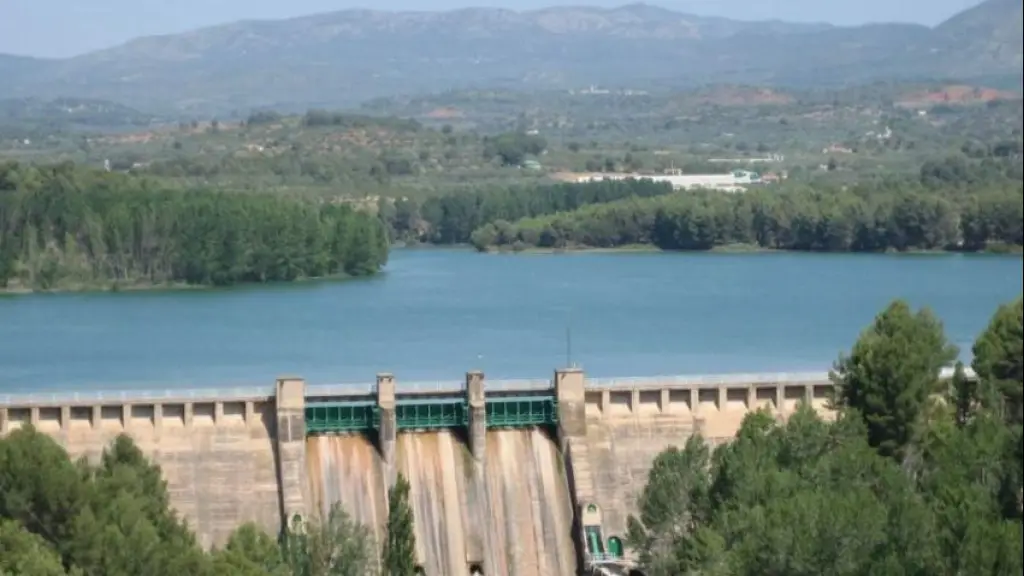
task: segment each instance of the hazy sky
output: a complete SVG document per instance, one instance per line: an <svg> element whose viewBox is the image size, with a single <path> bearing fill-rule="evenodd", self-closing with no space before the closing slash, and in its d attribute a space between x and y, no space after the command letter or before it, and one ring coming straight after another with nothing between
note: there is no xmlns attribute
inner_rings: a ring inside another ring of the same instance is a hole
<svg viewBox="0 0 1024 576"><path fill-rule="evenodd" d="M53 57L63 57L115 45L135 37L176 32L243 19L274 19L358 7L410 10L433 10L477 6L488 6L524 9L566 4L612 6L627 4L630 0L411 0L0 0L0 53ZM843 25L888 21L913 22L933 25L980 0L650 0L648 2L691 13L750 20L775 18L792 21L820 21Z"/></svg>

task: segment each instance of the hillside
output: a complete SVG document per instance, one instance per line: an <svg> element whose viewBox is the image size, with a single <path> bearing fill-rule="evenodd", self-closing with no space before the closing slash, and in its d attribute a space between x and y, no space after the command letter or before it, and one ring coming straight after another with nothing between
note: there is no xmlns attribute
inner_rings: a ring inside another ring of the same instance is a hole
<svg viewBox="0 0 1024 576"><path fill-rule="evenodd" d="M175 35L142 38L114 48L56 62L0 57L0 73L11 80L0 85L0 97L80 97L114 99L139 108L217 114L263 106L298 109L314 106L338 106L387 95L433 92L462 88L559 89L601 85L628 88L684 87L714 82L800 86L860 83L873 80L1021 76L1021 0L989 0L935 28L900 24L883 24L850 28L778 22L742 22L683 14L638 3L613 9L570 7L520 12L498 9L469 9L444 12L390 12L351 10L280 21L248 21Z"/></svg>
<svg viewBox="0 0 1024 576"><path fill-rule="evenodd" d="M950 19L936 28L936 32L946 41L945 56L953 67L972 66L978 74L997 73L1011 66L1020 72L1023 63L1022 46L1024 42L1024 4L1019 0L989 0Z"/></svg>

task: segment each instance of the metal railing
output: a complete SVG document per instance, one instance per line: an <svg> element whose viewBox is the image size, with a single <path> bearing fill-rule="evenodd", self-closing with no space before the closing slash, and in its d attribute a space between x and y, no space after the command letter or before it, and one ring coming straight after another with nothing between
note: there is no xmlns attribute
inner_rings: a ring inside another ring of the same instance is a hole
<svg viewBox="0 0 1024 576"><path fill-rule="evenodd" d="M465 381L422 381L404 382L400 380L396 382L396 394L443 394L464 392L466 389L466 385Z"/></svg>
<svg viewBox="0 0 1024 576"><path fill-rule="evenodd" d="M274 386L255 386L253 387L235 387L213 388L145 390L109 390L25 393L0 395L0 405L29 406L40 405L83 404L101 405L106 404L113 405L118 404L147 402L163 402L209 400L233 400L268 399L275 396Z"/></svg>
<svg viewBox="0 0 1024 576"><path fill-rule="evenodd" d="M485 392L532 392L550 390L554 388L553 382L548 379L515 379L511 380L504 380L484 381Z"/></svg>
<svg viewBox="0 0 1024 576"><path fill-rule="evenodd" d="M586 378L585 387L589 389L613 389L660 388L666 386L685 388L690 387L729 385L770 384L830 384L829 372L825 371L816 372L768 373L744 373L701 375L673 375L644 377ZM953 376L954 368L947 367L940 370L940 378L948 379ZM970 367L965 367L964 372L967 378L976 378L975 372Z"/></svg>
<svg viewBox="0 0 1024 576"><path fill-rule="evenodd" d="M418 381L406 382L400 380L396 382L396 394L457 394L466 392L466 381L455 380L435 381ZM377 383L339 383L337 384L325 384L307 385L305 395L309 397L354 396L373 395L377 394ZM507 380L484 380L484 386L485 392L532 392L549 390L553 389L553 381L546 379L509 379Z"/></svg>
<svg viewBox="0 0 1024 576"><path fill-rule="evenodd" d="M766 383L825 383L829 381L828 372L799 372L795 373L748 373L701 375L671 375L647 377L591 378L586 379L585 386L592 389L630 389L635 388L673 386L684 387L757 384Z"/></svg>
<svg viewBox="0 0 1024 576"><path fill-rule="evenodd" d="M275 385L261 386L166 389L151 390L137 389L46 392L7 394L0 394L0 406L22 406L76 404L115 404L153 402L213 401L218 400L234 401L267 399L275 396ZM593 390L674 387L691 387L729 385L770 384L826 384L830 382L828 372L819 372L718 374L708 375L673 375L646 377L585 378L585 388ZM306 385L305 396L310 397L333 397L374 396L377 390L376 383ZM454 394L465 393L466 381L451 381L396 382L396 392L400 394ZM509 380L484 380L485 392L534 392L554 389L552 381L547 379L513 379ZM949 367L941 370L940 377L947 379L953 375L953 368ZM967 378L977 378L972 368L964 368Z"/></svg>
<svg viewBox="0 0 1024 576"><path fill-rule="evenodd" d="M621 564L624 560L621 556L617 556L609 553L588 553L590 564L594 565L607 564Z"/></svg>
<svg viewBox="0 0 1024 576"><path fill-rule="evenodd" d="M305 390L305 395L307 398L314 397L341 397L364 396L372 396L376 394L376 383L354 383L352 384L332 384L306 385Z"/></svg>

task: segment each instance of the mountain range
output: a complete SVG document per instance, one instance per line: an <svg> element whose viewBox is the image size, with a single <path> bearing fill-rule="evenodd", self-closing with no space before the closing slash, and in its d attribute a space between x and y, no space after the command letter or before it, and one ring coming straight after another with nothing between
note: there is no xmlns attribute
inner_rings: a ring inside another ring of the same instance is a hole
<svg viewBox="0 0 1024 576"><path fill-rule="evenodd" d="M245 21L179 34L141 38L116 47L66 59L52 60L0 55L0 98L103 98L151 111L213 114L267 107L290 109L345 106L376 97L471 88L533 89L580 88L592 85L648 90L725 83L804 87L857 84L879 80L953 79L1020 86L1022 66L1022 0L987 0L933 28L908 24L879 24L851 27L771 21L747 22L695 16L639 3L615 8L562 7L520 12L501 9L466 9L443 12L395 12L351 10L278 21Z"/></svg>

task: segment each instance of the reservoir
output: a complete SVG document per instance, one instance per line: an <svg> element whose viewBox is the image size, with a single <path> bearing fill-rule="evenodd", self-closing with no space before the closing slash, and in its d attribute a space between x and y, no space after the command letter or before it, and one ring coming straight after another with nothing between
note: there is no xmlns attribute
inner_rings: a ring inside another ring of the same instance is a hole
<svg viewBox="0 0 1024 576"><path fill-rule="evenodd" d="M226 289L120 293L19 295L0 297L0 393L103 389L174 388L270 385L279 374L298 375L315 384L373 381L376 372L393 372L398 381L457 380L469 369L482 369L489 378L547 378L553 369L575 362L592 377L826 370L889 301L896 298L931 307L943 321L949 337L969 360L970 345L999 305L1021 295L1024 270L1021 256L967 255L737 254L611 253L488 255L460 250L394 250L385 272L368 279Z"/></svg>

